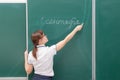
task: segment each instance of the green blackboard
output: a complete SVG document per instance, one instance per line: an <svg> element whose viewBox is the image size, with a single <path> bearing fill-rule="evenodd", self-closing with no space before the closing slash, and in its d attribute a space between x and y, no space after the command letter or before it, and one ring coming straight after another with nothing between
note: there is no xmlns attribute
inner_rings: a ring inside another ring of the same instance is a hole
<svg viewBox="0 0 120 80"><path fill-rule="evenodd" d="M26 75L24 68L24 56L23 58L24 54L23 53L25 49L25 29L26 25L25 12L25 4L23 3L0 3L0 77L25 77Z"/></svg>
<svg viewBox="0 0 120 80"><path fill-rule="evenodd" d="M78 32L72 40L55 56L54 63L54 67L55 75L54 80L91 80L92 78L92 31L91 20L92 22L91 11L92 11L91 6L92 5L91 0L28 0L28 19L29 25L28 29L29 37L29 50L33 49L31 48L33 47L30 39L31 33L39 29L42 29L48 37L49 41L47 44L49 46L63 39L68 33L72 31L75 26L82 23L83 22L85 23L84 27L81 32Z"/></svg>
<svg viewBox="0 0 120 80"><path fill-rule="evenodd" d="M96 5L97 5L96 8L96 25L97 23L96 28L96 80L120 80L120 68L119 70L120 66L120 9L119 11L120 5L120 0L97 0Z"/></svg>

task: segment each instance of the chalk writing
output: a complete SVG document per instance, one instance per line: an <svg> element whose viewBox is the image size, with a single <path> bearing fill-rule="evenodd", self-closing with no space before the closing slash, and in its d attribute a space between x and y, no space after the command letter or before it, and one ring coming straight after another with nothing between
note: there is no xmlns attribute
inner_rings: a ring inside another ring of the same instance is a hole
<svg viewBox="0 0 120 80"><path fill-rule="evenodd" d="M55 18L49 18L41 17L40 21L42 25L43 24L50 24L63 25L70 25L68 27L70 28L75 25L80 24L79 18L78 20L76 17L74 17L69 19Z"/></svg>

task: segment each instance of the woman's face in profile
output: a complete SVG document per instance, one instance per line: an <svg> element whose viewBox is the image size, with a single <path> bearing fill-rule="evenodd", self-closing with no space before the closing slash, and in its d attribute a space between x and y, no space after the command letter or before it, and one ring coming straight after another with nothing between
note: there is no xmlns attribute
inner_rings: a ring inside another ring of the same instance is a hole
<svg viewBox="0 0 120 80"><path fill-rule="evenodd" d="M42 39L42 41L44 44L48 42L48 39L46 35L44 35Z"/></svg>

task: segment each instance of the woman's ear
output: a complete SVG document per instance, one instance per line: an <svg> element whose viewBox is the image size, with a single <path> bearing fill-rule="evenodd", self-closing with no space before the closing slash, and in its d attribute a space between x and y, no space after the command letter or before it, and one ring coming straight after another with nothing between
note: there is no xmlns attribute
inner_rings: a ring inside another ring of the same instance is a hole
<svg viewBox="0 0 120 80"><path fill-rule="evenodd" d="M42 44L43 40L41 39L39 39L39 44Z"/></svg>

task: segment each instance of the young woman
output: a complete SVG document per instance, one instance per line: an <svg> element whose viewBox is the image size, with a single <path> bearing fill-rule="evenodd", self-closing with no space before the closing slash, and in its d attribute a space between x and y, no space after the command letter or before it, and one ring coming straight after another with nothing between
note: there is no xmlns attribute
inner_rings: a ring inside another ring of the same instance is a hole
<svg viewBox="0 0 120 80"><path fill-rule="evenodd" d="M32 80L52 80L53 75L54 77L53 64L53 58L55 54L65 46L67 42L71 40L76 33L82 29L83 24L81 25L76 26L72 32L68 34L65 38L56 44L55 44L49 47L44 45L48 42L48 40L46 36L43 31L39 30L35 32L31 35L31 39L33 43L34 47L32 51L28 54L28 52L26 51L24 52L25 60L25 69L28 75L29 74L32 72L32 71L34 67L34 75Z"/></svg>

